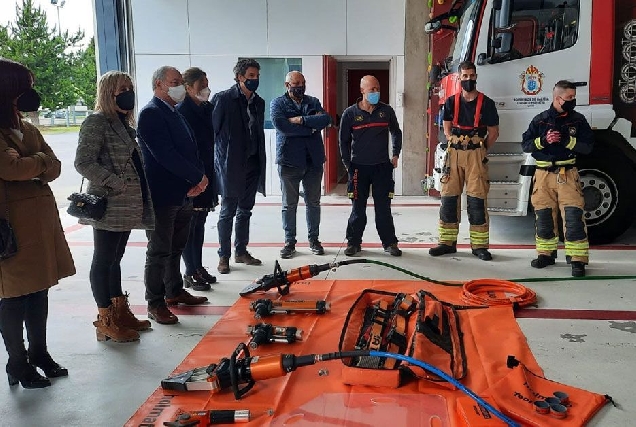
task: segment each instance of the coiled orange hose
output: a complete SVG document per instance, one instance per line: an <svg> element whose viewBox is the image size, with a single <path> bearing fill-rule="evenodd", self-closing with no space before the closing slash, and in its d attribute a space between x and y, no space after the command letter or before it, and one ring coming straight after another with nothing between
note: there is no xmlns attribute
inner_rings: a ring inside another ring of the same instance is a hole
<svg viewBox="0 0 636 427"><path fill-rule="evenodd" d="M461 296L462 302L472 305L491 306L514 305L520 307L524 307L535 304L537 300L536 292L520 284L514 282L498 279L477 279L466 282L463 286ZM502 298L496 296L502 294L506 295Z"/></svg>

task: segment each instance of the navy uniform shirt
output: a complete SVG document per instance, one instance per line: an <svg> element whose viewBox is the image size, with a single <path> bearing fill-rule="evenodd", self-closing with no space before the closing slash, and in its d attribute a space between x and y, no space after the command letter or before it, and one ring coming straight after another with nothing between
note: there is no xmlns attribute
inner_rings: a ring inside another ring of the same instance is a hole
<svg viewBox="0 0 636 427"><path fill-rule="evenodd" d="M499 116L494 101L484 94L479 123L478 135L483 138L487 133L487 127L499 126ZM477 102L477 98L471 101L467 101L459 94L460 102L458 125L462 126L473 127L476 112ZM444 107L443 120L453 122L454 116L455 94L446 100ZM455 134L455 129L453 133Z"/></svg>
<svg viewBox="0 0 636 427"><path fill-rule="evenodd" d="M340 124L339 139L340 150L343 162L348 170L351 163L362 165L373 165L385 163L390 161L388 149L389 133L391 134L392 148L392 156L399 156L402 145L402 134L393 108L387 104L379 102L371 113L359 108L357 103L347 108L343 113Z"/></svg>

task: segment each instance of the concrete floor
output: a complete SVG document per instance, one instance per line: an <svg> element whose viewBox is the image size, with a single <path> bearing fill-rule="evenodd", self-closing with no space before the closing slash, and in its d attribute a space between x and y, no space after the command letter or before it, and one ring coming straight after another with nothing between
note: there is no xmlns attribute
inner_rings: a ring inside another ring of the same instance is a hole
<svg viewBox="0 0 636 427"><path fill-rule="evenodd" d="M121 426L159 385L159 381L175 368L238 297L238 291L255 278L271 272L283 240L280 218L280 197L258 198L252 219L250 251L265 262L261 267L251 267L231 264L232 274L222 276L212 292L198 293L210 297L208 315L190 315L186 308L179 311L180 323L173 326L153 325L153 330L142 333L141 342L129 344L98 343L92 325L96 312L88 281L92 249L92 228L76 226L76 220L62 212L62 220L77 268L76 276L64 280L50 291L49 348L54 358L69 369L70 377L56 380L48 389L30 390L0 384L0 417L2 426ZM605 406L592 422L592 426L633 426L636 415L635 393L636 339L635 280L607 280L593 281L567 281L534 283L530 285L539 294L539 309L533 317L518 320L547 378L612 396L620 407ZM375 229L371 208L361 256L388 262L432 278L454 280L484 278L570 277L562 252L556 266L539 271L529 267L533 254L533 222L531 218L491 217L492 262L481 262L464 247L454 256L433 259L426 253L436 240L437 200L421 197L401 197L394 201L393 215L404 256L395 259L382 251ZM321 257L311 255L305 242L304 207L298 209L299 246L296 258L280 261L284 269L311 263L321 263L344 259L344 231L350 207L344 196L323 197L321 237L327 252ZM599 276L636 274L633 252L636 248L636 228L632 227L614 246L592 249L588 274ZM145 235L137 231L132 234L122 265L124 289L129 292L133 311L145 318L143 274ZM371 265L354 265L321 274L318 279L376 278L409 279L403 274L387 268ZM214 274L216 265L216 212L208 218L204 263ZM467 222L464 217L459 244L468 243ZM546 309L593 310L560 312L559 319L547 318L555 312ZM3 349L0 353L0 367L6 363L6 354ZM582 320L587 315L597 320Z"/></svg>

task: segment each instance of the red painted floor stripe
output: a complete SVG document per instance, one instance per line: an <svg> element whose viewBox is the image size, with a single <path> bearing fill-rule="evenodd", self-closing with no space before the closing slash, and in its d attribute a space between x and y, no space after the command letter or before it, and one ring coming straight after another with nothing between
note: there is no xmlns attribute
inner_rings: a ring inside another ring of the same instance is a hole
<svg viewBox="0 0 636 427"><path fill-rule="evenodd" d="M577 320L604 320L627 321L636 321L636 311L604 310L585 310L563 309L521 309L515 312L515 318L540 319ZM177 307L170 307L170 310L177 315L222 315L229 310L230 306L216 306L210 305L188 306L181 305ZM142 316L147 314L147 307L143 305L130 305L134 314Z"/></svg>
<svg viewBox="0 0 636 427"><path fill-rule="evenodd" d="M490 249L508 250L519 249L534 250L536 245L530 244L491 244ZM615 245L593 246L590 249L599 250L625 250L627 251L636 250L636 244L632 245ZM422 249L434 247L438 243L419 243L399 242L400 248ZM278 248L283 246L283 242L256 242L248 245L253 248ZM322 245L327 248L343 248L347 246L342 242L322 242ZM68 241L69 246L93 246L93 241ZM382 248L382 243L364 243L362 249L373 249ZM147 247L147 242L128 242L127 246L134 247ZM209 248L219 248L219 243L204 243L204 247ZM295 247L307 248L309 245L305 242L298 242ZM470 244L458 244L457 247L461 249L470 249ZM364 255L363 251L360 256Z"/></svg>
<svg viewBox="0 0 636 427"><path fill-rule="evenodd" d="M74 224L74 225L64 228L64 233L67 234L68 234L83 228L86 226L82 224Z"/></svg>

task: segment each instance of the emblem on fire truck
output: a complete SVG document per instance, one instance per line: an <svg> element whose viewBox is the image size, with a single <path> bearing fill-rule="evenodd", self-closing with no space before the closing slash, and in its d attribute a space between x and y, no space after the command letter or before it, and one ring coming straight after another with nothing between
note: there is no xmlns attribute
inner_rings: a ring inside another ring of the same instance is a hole
<svg viewBox="0 0 636 427"><path fill-rule="evenodd" d="M521 90L524 94L529 95L537 95L541 91L542 87L544 74L540 72L538 68L532 65L530 65L520 76Z"/></svg>

